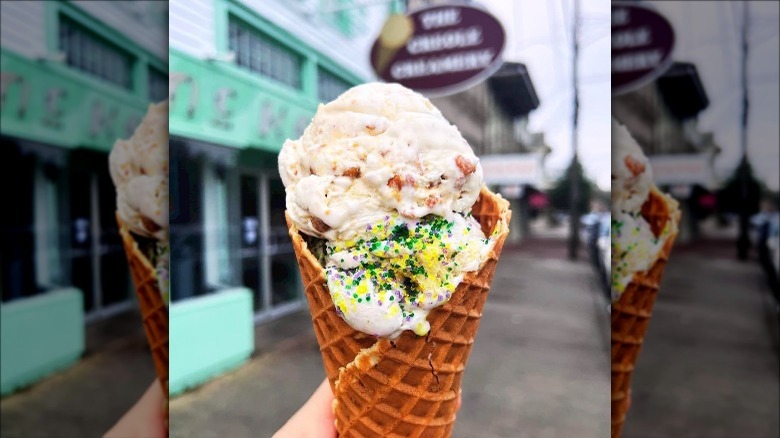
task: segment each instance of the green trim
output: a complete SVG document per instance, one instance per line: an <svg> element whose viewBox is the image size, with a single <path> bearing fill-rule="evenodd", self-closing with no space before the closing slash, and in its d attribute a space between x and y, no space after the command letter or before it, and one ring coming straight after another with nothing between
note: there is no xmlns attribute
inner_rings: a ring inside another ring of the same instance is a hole
<svg viewBox="0 0 780 438"><path fill-rule="evenodd" d="M288 87L281 87L274 81L252 73L229 63L213 61L203 61L172 48L169 53L170 69L172 73L187 75L194 83L179 85L171 102L169 130L171 134L240 148L255 147L275 152L279 151L285 139L300 136L295 127L303 122L307 125L317 108L317 101L309 96ZM225 89L233 91L233 96L223 103L230 115L224 120L215 103L215 95ZM270 110L273 119L285 116L263 136L258 133L263 115ZM194 111L188 112L191 104L195 105ZM220 120L227 123L214 123Z"/></svg>
<svg viewBox="0 0 780 438"><path fill-rule="evenodd" d="M229 20L229 5L226 0L214 0L214 17L215 47L218 54L223 55L229 52L228 36Z"/></svg>
<svg viewBox="0 0 780 438"><path fill-rule="evenodd" d="M60 12L59 2L48 1L44 3L45 7L45 21L46 29L45 33L46 49L49 54L55 54L58 52L59 38L59 10Z"/></svg>
<svg viewBox="0 0 780 438"><path fill-rule="evenodd" d="M87 147L108 152L117 138L127 138L131 122L137 123L146 111L149 100L127 90L93 78L57 62L47 61L33 61L26 57L0 47L0 68L5 72L15 74L23 79L28 91L26 110L22 114L17 110L22 108L23 96L21 83L9 85L0 117L0 131L5 135L68 147ZM103 117L116 110L116 115L110 124L102 126L99 135L92 137L93 107L100 102ZM56 118L51 115L51 102L47 105L48 93L59 89L60 94L56 103Z"/></svg>
<svg viewBox="0 0 780 438"><path fill-rule="evenodd" d="M205 60L173 48L169 48L169 71L186 77L187 81L178 85L171 103L169 131L173 135L240 148L254 148L278 153L287 138L297 138L316 112L319 101L317 88L319 71L323 70L352 86L367 82L363 78L324 54L306 44L298 37L268 20L236 0L215 0L215 40L217 55L228 54L229 17L233 16L293 53L301 57L301 88L297 89L229 62L216 60ZM264 123L272 125L265 130ZM231 93L225 98L225 92Z"/></svg>
<svg viewBox="0 0 780 438"><path fill-rule="evenodd" d="M46 44L47 49L50 54L55 54L59 52L59 16L63 15L104 39L111 44L128 53L132 58L132 84L130 92L139 96L148 101L148 82L147 65L150 64L167 73L168 69L166 62L132 40L94 17L86 11L67 2L50 2L45 2ZM103 83L109 87L126 91L120 86L100 79L72 68L65 67L77 74L85 76L96 83Z"/></svg>
<svg viewBox="0 0 780 438"><path fill-rule="evenodd" d="M84 351L85 342L82 292L74 287L50 291L42 295L19 299L0 305L0 339L0 394L6 395L67 367L76 362Z"/></svg>
<svg viewBox="0 0 780 438"><path fill-rule="evenodd" d="M95 33L108 40L113 44L129 52L137 58L153 59L160 65L165 65L164 60L158 57L123 34L94 17L86 11L68 2L46 2L47 8L54 9L50 18L56 22L58 13L63 13ZM58 33L58 26L51 26L48 33L52 33L53 49L53 53L57 51Z"/></svg>
<svg viewBox="0 0 780 438"><path fill-rule="evenodd" d="M226 53L228 45L227 41L228 35L228 14L234 14L239 18L275 40L289 50L298 54L310 62L314 62L353 85L357 85L366 82L368 78L364 78L345 68L331 58L311 47L296 36L283 28L271 22L243 4L235 0L218 0L215 6L216 19L215 26L217 49L220 53ZM302 88L316 98L316 76L309 76L305 65L302 80ZM313 80L313 85L305 83ZM312 71L316 73L316 68Z"/></svg>
<svg viewBox="0 0 780 438"><path fill-rule="evenodd" d="M172 303L170 307L170 329L169 394L174 396L202 384L215 377L238 367L248 359L254 350L254 325L252 313L252 292L245 288L236 288L222 291L202 297Z"/></svg>

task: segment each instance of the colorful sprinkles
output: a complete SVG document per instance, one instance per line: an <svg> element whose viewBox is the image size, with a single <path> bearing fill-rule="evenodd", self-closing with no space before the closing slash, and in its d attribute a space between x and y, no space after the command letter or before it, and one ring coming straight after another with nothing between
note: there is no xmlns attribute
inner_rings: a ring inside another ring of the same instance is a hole
<svg viewBox="0 0 780 438"><path fill-rule="evenodd" d="M359 320L371 326L370 318L382 317L400 321L402 327L393 329L396 336L403 330L408 329L421 336L428 334L430 326L425 319L428 311L447 302L461 280L466 264L485 253L484 248L491 243L492 237L485 238L476 220L471 217L456 213L452 221L436 215L428 215L418 221L410 223L399 215L386 215L383 223L366 225L364 234L358 238L343 242L327 241L321 249L329 288L338 313L349 323ZM385 337L388 333L370 333Z"/></svg>

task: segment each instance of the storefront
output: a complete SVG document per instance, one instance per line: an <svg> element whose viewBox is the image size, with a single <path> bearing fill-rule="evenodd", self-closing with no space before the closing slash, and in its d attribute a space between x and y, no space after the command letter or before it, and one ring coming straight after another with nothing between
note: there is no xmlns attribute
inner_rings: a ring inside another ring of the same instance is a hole
<svg viewBox="0 0 780 438"><path fill-rule="evenodd" d="M284 216L286 192L278 174L277 155L286 139L299 137L312 118L319 103L332 100L344 90L367 79L365 72L340 60L346 53L335 54L340 46L347 46L355 28L343 19L332 22L332 30L299 24L300 28L279 26L297 13L293 7L271 4L261 10L251 2L221 1L172 2L171 9L186 7L197 17L212 15L211 21L171 23L170 69L171 197L171 336L170 391L175 395L243 363L254 350L254 324L289 313L307 306ZM322 40L341 38L344 42L324 50L311 40L313 31L322 33ZM190 35L210 35L209 40L192 41ZM310 34L301 36L304 26Z"/></svg>
<svg viewBox="0 0 780 438"><path fill-rule="evenodd" d="M155 52L107 23L130 12L121 8L78 7L68 3L50 2L2 3L3 26L0 71L2 78L2 111L0 115L0 176L6 208L0 226L2 289L2 394L7 394L77 360L84 350L84 323L130 309L135 303L132 286L114 215L115 191L108 172L108 153L116 139L130 136L141 119L149 102L165 99L167 68L159 49ZM150 19L159 18L157 9L136 9ZM160 37L166 33L162 18L155 29ZM39 32L37 40L28 38L30 26Z"/></svg>

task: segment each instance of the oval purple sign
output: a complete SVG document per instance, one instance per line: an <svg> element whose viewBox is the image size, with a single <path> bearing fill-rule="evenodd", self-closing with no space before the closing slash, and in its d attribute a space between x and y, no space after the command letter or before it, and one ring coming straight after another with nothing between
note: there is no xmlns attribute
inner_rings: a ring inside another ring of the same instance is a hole
<svg viewBox="0 0 780 438"><path fill-rule="evenodd" d="M634 3L613 2L611 9L611 30L612 42L611 57L611 73L612 95L618 95L631 91L651 81L664 72L671 64L671 55L675 40L674 30L668 21L656 11Z"/></svg>
<svg viewBox="0 0 780 438"><path fill-rule="evenodd" d="M501 56L505 43L505 33L499 21L485 10L471 6L459 5L447 5L418 10L406 15L395 14L389 17L371 50L371 63L378 76L388 82L395 82L430 96L442 96L463 90L489 77L501 65Z"/></svg>

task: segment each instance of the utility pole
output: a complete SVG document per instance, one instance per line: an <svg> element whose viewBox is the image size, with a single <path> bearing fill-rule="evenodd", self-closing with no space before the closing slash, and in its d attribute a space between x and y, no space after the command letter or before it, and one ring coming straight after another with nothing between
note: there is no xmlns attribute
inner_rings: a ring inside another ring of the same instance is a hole
<svg viewBox="0 0 780 438"><path fill-rule="evenodd" d="M573 46L572 67L573 91L573 110L572 139L573 157L569 168L570 198L569 230L568 253L569 260L576 260L579 246L579 217L578 205L580 200L579 173L578 150L578 116L579 110L578 87L578 71L579 41L579 0L573 0L574 6L573 11L573 31L572 42Z"/></svg>
<svg viewBox="0 0 780 438"><path fill-rule="evenodd" d="M738 260L746 260L750 246L750 240L748 234L749 223L748 200L749 193L750 167L748 160L747 147L747 129L749 105L749 100L747 74L747 63L749 48L748 42L749 12L748 2L742 2L743 10L741 37L741 82L742 102L740 144L742 156L737 175L738 175L740 189L739 236L737 242L737 250Z"/></svg>

